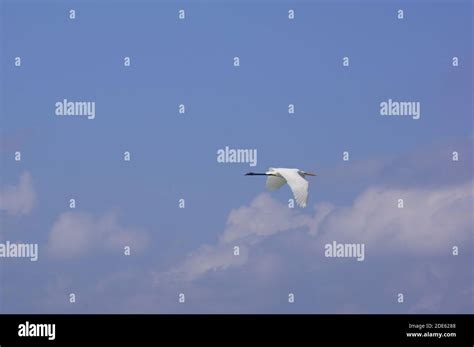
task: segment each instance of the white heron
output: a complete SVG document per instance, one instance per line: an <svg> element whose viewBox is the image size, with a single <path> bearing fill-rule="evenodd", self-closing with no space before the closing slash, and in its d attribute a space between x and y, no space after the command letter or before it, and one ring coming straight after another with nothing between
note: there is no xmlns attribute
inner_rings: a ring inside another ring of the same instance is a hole
<svg viewBox="0 0 474 347"><path fill-rule="evenodd" d="M309 184L305 177L308 176L316 176L316 174L306 172L298 169L286 168L270 168L266 173L257 173L251 172L244 174L247 176L253 176L258 175L267 176L266 186L269 191L278 189L286 183L290 186L297 204L302 207L306 207L308 195L308 188Z"/></svg>

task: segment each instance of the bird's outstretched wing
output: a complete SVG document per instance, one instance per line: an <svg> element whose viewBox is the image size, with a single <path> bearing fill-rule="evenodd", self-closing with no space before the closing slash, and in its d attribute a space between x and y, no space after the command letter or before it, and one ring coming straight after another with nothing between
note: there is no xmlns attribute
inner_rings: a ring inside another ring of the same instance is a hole
<svg viewBox="0 0 474 347"><path fill-rule="evenodd" d="M267 179L266 184L266 188L270 191L272 191L277 189L284 185L286 182L287 181L283 178L278 176L268 176Z"/></svg>
<svg viewBox="0 0 474 347"><path fill-rule="evenodd" d="M295 198L299 206L306 207L307 200L308 194L308 188L309 184L298 172L298 170L294 169L279 169L278 172L283 178L285 178L292 191Z"/></svg>

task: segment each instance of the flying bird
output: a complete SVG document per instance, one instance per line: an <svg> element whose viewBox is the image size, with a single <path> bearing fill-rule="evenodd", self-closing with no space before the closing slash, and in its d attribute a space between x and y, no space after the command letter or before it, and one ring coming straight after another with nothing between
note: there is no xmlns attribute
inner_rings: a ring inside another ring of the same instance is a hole
<svg viewBox="0 0 474 347"><path fill-rule="evenodd" d="M266 173L257 173L251 172L244 174L247 176L254 176L256 175L267 176L266 186L268 190L272 191L278 189L286 183L290 186L297 204L302 207L306 207L308 195L308 188L309 184L305 177L308 176L316 176L316 174L306 172L298 169L286 168L270 168Z"/></svg>

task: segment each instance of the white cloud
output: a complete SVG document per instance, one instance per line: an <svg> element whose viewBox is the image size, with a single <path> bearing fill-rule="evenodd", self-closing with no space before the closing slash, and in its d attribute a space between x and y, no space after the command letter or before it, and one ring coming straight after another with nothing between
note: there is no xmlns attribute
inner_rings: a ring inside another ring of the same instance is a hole
<svg viewBox="0 0 474 347"><path fill-rule="evenodd" d="M248 255L247 247L242 244L239 247L240 255L234 255L234 250L233 246L227 245L218 245L214 246L204 245L202 246L194 252L187 255L183 262L169 271L161 274L159 273L154 273L154 283L157 285L171 281L193 281L211 270L224 270L231 267L243 265L247 261Z"/></svg>
<svg viewBox="0 0 474 347"><path fill-rule="evenodd" d="M36 198L36 194L33 186L31 174L28 172L23 172L20 176L18 185L10 185L0 189L0 210L5 210L10 215L25 215L30 213L35 204Z"/></svg>
<svg viewBox="0 0 474 347"><path fill-rule="evenodd" d="M313 233L320 235L322 242L335 240L342 242L365 242L370 248L366 252L438 253L449 254L452 245L462 245L468 242L473 224L472 210L473 206L473 182L469 181L458 185L429 190L413 188L403 189L393 189L382 187L371 187L357 197L351 207L335 208L320 220L316 220L311 227ZM399 198L404 199L404 208L399 209L396 204Z"/></svg>
<svg viewBox="0 0 474 347"><path fill-rule="evenodd" d="M222 243L227 243L238 240L244 240L250 243L258 242L259 239L284 231L295 229L306 226L311 222L311 216L299 214L297 209L291 209L271 198L269 194L264 193L259 195L253 200L249 206L243 206L237 209L231 211L228 217L226 228L219 240Z"/></svg>
<svg viewBox="0 0 474 347"><path fill-rule="evenodd" d="M118 254L123 253L124 246L130 246L132 253L142 250L146 245L148 241L148 234L142 230L130 227L125 227L119 224L115 213L110 213L100 217L94 217L91 213L75 212L66 212L61 214L54 224L50 233L47 248L49 254L55 257L70 258L90 253L94 251L113 251Z"/></svg>
<svg viewBox="0 0 474 347"><path fill-rule="evenodd" d="M303 214L297 209L291 209L273 199L267 194L258 195L248 206L243 206L230 212L225 229L219 238L219 242L214 246L203 246L187 256L185 260L168 272L155 274L155 284L162 283L163 278L188 281L194 280L214 269L224 269L241 266L247 263L251 250L261 241L274 235L296 230L306 230L311 237L307 241L315 252L323 251L325 243L335 240L339 242L365 242L367 256L395 253L399 255L436 254L449 254L452 246L469 244L469 238L472 231L473 181L452 186L429 190L412 188L400 189L392 189L384 187L371 187L359 195L350 207L337 207L328 203L317 203L313 214ZM234 256L232 245L239 245L245 252L239 256ZM399 198L404 199L404 208L399 210L397 203Z"/></svg>

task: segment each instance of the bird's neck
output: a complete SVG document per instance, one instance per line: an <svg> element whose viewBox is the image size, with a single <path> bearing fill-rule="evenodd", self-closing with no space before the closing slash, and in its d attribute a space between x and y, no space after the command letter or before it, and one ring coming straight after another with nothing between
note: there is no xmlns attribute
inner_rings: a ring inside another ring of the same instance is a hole
<svg viewBox="0 0 474 347"><path fill-rule="evenodd" d="M258 173L250 172L245 175L253 175L251 176L256 175L262 175L266 176L268 174L264 173Z"/></svg>

